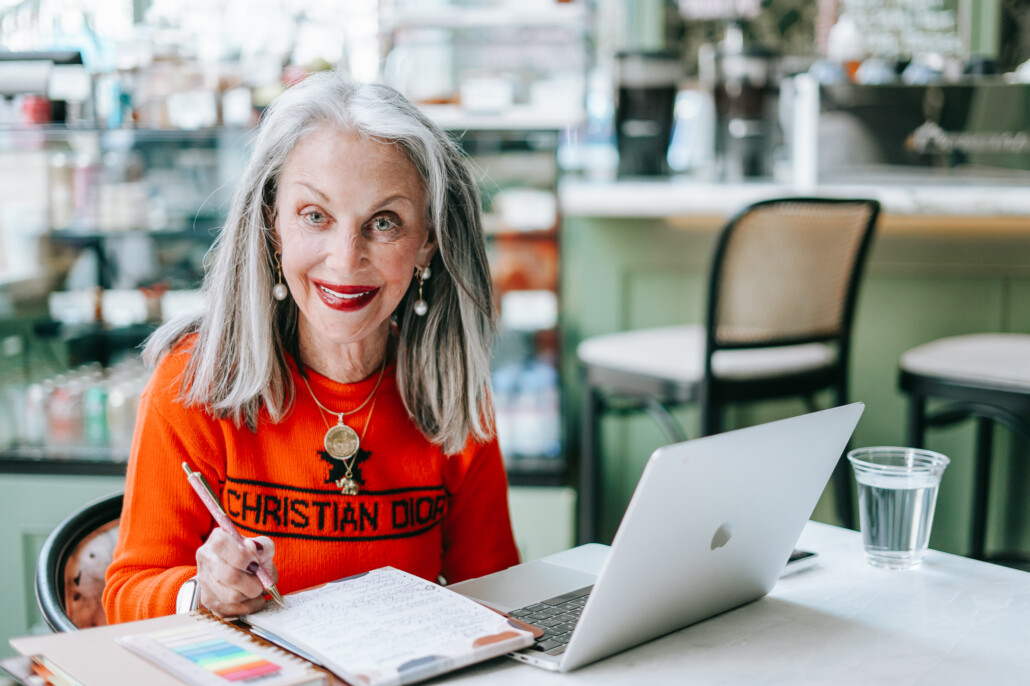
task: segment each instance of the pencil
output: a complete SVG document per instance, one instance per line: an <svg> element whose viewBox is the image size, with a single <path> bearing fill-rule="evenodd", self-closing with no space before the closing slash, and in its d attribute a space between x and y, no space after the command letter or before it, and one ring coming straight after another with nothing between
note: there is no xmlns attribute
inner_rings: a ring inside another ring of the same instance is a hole
<svg viewBox="0 0 1030 686"><path fill-rule="evenodd" d="M218 525L238 542L243 545L245 540L221 506L213 492L201 473L191 470L188 464L184 461L182 466L187 475L188 480ZM270 576L263 568L259 566L256 575L266 591L270 594L273 600L284 607L284 602L279 592L273 583Z"/></svg>

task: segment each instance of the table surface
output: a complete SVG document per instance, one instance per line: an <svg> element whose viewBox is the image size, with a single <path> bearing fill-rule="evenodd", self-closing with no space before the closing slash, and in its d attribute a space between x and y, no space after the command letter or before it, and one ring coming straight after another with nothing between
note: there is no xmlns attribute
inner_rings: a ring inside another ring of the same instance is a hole
<svg viewBox="0 0 1030 686"><path fill-rule="evenodd" d="M904 571L885 571L866 564L859 533L813 522L807 525L799 546L821 553L818 566L782 579L768 597L568 674L552 673L508 660L498 660L461 671L446 678L447 684L573 684L645 686L649 684L830 684L839 685L900 684L1030 684L1030 573L930 550L920 568Z"/></svg>
<svg viewBox="0 0 1030 686"><path fill-rule="evenodd" d="M559 674L501 658L441 677L431 682L464 685L545 684L607 686L666 684L862 685L1030 684L1030 573L934 551L928 553L921 568L899 572L876 569L866 564L859 533L810 521L801 537L800 546L821 553L818 566L780 580L768 597L567 674Z"/></svg>

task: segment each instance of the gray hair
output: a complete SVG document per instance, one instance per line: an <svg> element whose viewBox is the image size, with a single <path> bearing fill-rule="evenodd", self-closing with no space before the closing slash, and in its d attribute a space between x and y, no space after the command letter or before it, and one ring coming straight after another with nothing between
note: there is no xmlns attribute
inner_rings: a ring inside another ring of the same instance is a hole
<svg viewBox="0 0 1030 686"><path fill-rule="evenodd" d="M427 201L427 216L438 245L424 289L430 311L423 317L414 316L411 307L418 294L414 281L394 314L398 324L397 381L406 409L424 435L448 454L458 453L470 438L481 443L492 436L493 413L490 397L490 355L495 317L477 184L467 159L454 143L420 111L396 91L382 84L358 84L332 72L313 74L278 97L263 115L248 165L238 185L226 224L212 246L203 286L207 307L203 313L166 323L147 342L143 358L152 365L190 333L198 334L183 382L181 400L206 407L213 414L255 427L261 407L277 422L287 413L297 393L284 354L298 355L298 308L290 297L279 303L270 294L276 281L275 240L272 231L278 180L289 154L301 140L323 126L337 127L403 148L424 182Z"/></svg>

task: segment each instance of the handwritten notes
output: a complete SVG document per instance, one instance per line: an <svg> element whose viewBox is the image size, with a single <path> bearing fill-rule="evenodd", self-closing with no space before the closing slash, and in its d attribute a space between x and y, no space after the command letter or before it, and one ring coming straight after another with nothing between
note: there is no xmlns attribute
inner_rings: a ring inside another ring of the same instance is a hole
<svg viewBox="0 0 1030 686"><path fill-rule="evenodd" d="M271 607L245 618L249 623L308 652L348 682L357 679L376 684L398 684L409 683L530 645L534 641L531 633L518 628L501 615L445 588L394 568L384 568L286 596L285 607Z"/></svg>

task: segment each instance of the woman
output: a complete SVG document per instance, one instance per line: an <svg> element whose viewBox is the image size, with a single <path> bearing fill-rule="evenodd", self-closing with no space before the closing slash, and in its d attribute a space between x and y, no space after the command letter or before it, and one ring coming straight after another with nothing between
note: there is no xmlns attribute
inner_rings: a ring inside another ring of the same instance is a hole
<svg viewBox="0 0 1030 686"><path fill-rule="evenodd" d="M264 590L254 573L263 566L284 593L389 564L432 580L458 581L501 569L518 562L508 514L506 476L493 430L488 381L493 305L476 184L463 157L445 135L398 93L382 85L358 85L326 72L312 76L279 97L265 114L225 227L216 241L204 286L208 309L196 317L166 324L149 341L143 356L157 367L140 404L119 538L103 598L109 622L173 613L180 589L197 587L201 604L223 616L252 612L264 606ZM255 536L241 546L217 527L182 473L182 461L205 477L242 534Z"/></svg>

